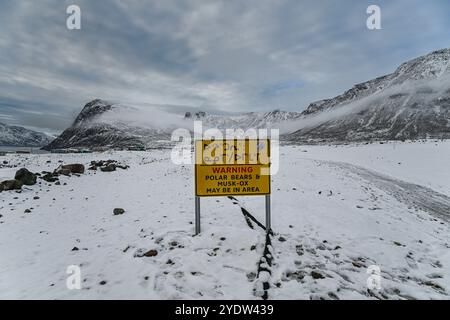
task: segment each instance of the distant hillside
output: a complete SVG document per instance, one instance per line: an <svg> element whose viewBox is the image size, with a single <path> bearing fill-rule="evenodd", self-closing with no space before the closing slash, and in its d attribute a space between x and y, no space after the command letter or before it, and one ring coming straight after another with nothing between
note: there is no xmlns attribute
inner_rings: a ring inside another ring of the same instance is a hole
<svg viewBox="0 0 450 320"><path fill-rule="evenodd" d="M345 142L379 140L383 139L391 140L435 138L450 138L450 49L443 49L402 64L394 73L357 85L343 94L332 99L322 100L311 104L302 114L302 120L298 124L298 129L284 138L288 140L313 142L319 140Z"/></svg>
<svg viewBox="0 0 450 320"><path fill-rule="evenodd" d="M86 104L71 126L44 149L49 150L63 148L94 148L98 147L119 148L142 146L151 147L157 145L162 141L168 141L173 130L177 128L193 129L193 121L202 120L204 130L210 128L250 128L277 127L283 122L298 118L302 114L295 112L274 111L263 113L247 113L233 116L215 115L200 111L193 114L187 112L184 116L155 110L142 110L132 106L116 104L100 99L96 99Z"/></svg>
<svg viewBox="0 0 450 320"><path fill-rule="evenodd" d="M279 128L282 135L281 139L297 143L312 143L329 142L342 143L381 140L394 140L431 138L450 139L450 49L444 49L412 60L401 65L394 73L356 85L341 95L334 98L313 102L304 112L289 112L277 110L269 112L253 112L236 115L217 115L204 112L188 113L183 116L158 110L147 110L97 99L86 104L71 126L63 132L60 136L45 147L47 149L80 147L87 148L101 147L120 148L135 146L151 146L170 139L171 132L177 128L193 129L193 120L202 120L204 129L211 128L227 129L270 128Z"/></svg>
<svg viewBox="0 0 450 320"><path fill-rule="evenodd" d="M31 130L18 126L13 126L2 123L0 123L0 146L5 146L28 147L41 147L46 145L50 143L54 138L44 133L38 132Z"/></svg>

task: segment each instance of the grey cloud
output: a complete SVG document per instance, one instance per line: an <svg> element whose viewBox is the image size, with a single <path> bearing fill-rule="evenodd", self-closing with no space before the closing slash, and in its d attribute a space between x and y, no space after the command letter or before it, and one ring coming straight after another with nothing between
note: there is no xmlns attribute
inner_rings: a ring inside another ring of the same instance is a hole
<svg viewBox="0 0 450 320"><path fill-rule="evenodd" d="M301 110L314 100L331 97L340 93L354 84L393 71L398 64L414 57L448 45L448 2L437 0L425 2L417 0L377 1L382 8L383 30L370 32L365 28L367 0L338 1L324 0L308 1L304 0L204 1L197 0L177 1L111 1L4 0L0 5L0 122L22 122L26 125L57 130L63 129L86 102L97 97L127 103L155 105L175 111L206 109L224 112L280 109ZM66 6L75 3L80 5L82 12L82 30L69 31L65 28ZM273 95L266 94L287 83L303 83L301 87L282 90Z"/></svg>

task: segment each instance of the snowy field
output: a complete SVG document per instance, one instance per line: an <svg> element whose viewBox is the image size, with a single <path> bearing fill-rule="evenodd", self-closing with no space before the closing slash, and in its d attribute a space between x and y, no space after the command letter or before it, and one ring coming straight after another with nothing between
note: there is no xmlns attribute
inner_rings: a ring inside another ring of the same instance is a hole
<svg viewBox="0 0 450 320"><path fill-rule="evenodd" d="M258 224L242 213L247 212L264 225L264 197L214 198L202 199L202 234L193 238L194 224L193 167L177 166L170 161L170 149L145 152L111 152L88 154L9 155L1 157L0 180L11 179L18 168L25 167L34 172L53 171L59 164L82 163L87 167L91 160L116 160L129 165L129 169L111 172L89 171L80 176L60 177L60 186L40 180L41 184L23 188L21 193L10 191L0 193L0 299L260 299L264 292L263 283L271 285L265 294L268 299L450 299L450 142L429 142L423 143L393 143L353 146L285 146L280 149L280 172L273 177L272 193L273 234L269 251L272 257L270 272L257 272L265 246L265 232ZM69 290L66 286L68 265L81 266L82 285L80 290ZM368 266L378 266L381 271L381 289L367 290ZM113 215L113 209L119 207L126 210L123 215ZM141 256L150 250L156 250L157 256Z"/></svg>

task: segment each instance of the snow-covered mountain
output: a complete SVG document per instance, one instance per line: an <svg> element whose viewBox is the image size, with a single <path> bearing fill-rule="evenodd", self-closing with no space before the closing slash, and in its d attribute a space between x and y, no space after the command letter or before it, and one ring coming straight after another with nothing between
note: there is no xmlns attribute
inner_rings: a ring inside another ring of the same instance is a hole
<svg viewBox="0 0 450 320"><path fill-rule="evenodd" d="M186 112L185 116L156 110L145 110L132 106L108 102L100 99L96 99L87 103L70 128L66 130L44 149L73 148L81 147L88 148L102 147L123 148L137 146L158 146L160 142L169 140L172 132L177 128L184 128L193 131L193 121L202 120L203 129L214 128L223 129L227 128L236 129L274 127L278 126L283 122L299 118L302 114L298 112L275 111L258 113L254 112L237 115L216 115L200 111L195 113Z"/></svg>
<svg viewBox="0 0 450 320"><path fill-rule="evenodd" d="M38 132L24 128L25 127L7 125L3 123L0 123L0 146L34 147L38 147L45 146L54 138L44 133Z"/></svg>
<svg viewBox="0 0 450 320"><path fill-rule="evenodd" d="M121 148L136 146L145 146L147 141L166 140L171 137L165 129L158 129L136 123L123 116L132 116L138 112L132 107L112 103L99 99L95 99L85 105L81 112L76 118L72 126L67 129L58 137L49 144L43 148L47 150L63 148L93 148L98 147Z"/></svg>
<svg viewBox="0 0 450 320"><path fill-rule="evenodd" d="M319 140L334 141L365 141L386 139L393 140L432 138L450 138L450 49L443 49L412 60L401 65L394 73L359 84L335 98L312 103L302 114L302 120L298 122L299 128L293 133L286 136L287 140L315 141Z"/></svg>
<svg viewBox="0 0 450 320"><path fill-rule="evenodd" d="M263 128L279 128L284 140L298 142L351 142L381 140L394 140L436 138L450 139L450 49L443 49L412 60L401 65L394 73L359 84L335 98L313 102L304 112L289 112L277 110L269 112L253 112L234 115L217 115L200 111L195 113L187 112L184 116L155 109L151 110L109 102L97 99L87 103L72 125L45 149L79 147L103 147L120 148L134 146L153 146L161 141L167 141L175 128L183 128L193 130L193 120L202 120L204 128L234 129Z"/></svg>

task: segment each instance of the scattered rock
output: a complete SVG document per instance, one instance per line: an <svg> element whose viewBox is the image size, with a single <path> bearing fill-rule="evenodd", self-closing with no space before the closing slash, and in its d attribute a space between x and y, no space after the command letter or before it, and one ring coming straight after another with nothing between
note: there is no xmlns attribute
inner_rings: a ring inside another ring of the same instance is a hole
<svg viewBox="0 0 450 320"><path fill-rule="evenodd" d="M151 250L150 250L144 253L145 258L146 257L150 257L157 256L158 252L158 251L153 249Z"/></svg>
<svg viewBox="0 0 450 320"><path fill-rule="evenodd" d="M107 284L107 281L103 280L99 282L99 285L103 285Z"/></svg>
<svg viewBox="0 0 450 320"><path fill-rule="evenodd" d="M314 270L310 272L312 273L311 274L312 278L317 280L318 279L322 279L326 278L319 272Z"/></svg>
<svg viewBox="0 0 450 320"><path fill-rule="evenodd" d="M21 168L23 169L18 170L15 175L15 179L20 181L25 185L32 185L36 184L37 178L37 176L36 175L25 168Z"/></svg>
<svg viewBox="0 0 450 320"><path fill-rule="evenodd" d="M287 240L283 237L281 236L277 239L281 242L285 242Z"/></svg>
<svg viewBox="0 0 450 320"><path fill-rule="evenodd" d="M116 171L116 165L112 163L109 164L105 166L100 168L101 171L104 172L109 172Z"/></svg>
<svg viewBox="0 0 450 320"><path fill-rule="evenodd" d="M113 210L113 214L116 215L121 215L126 211L122 208L116 208Z"/></svg>
<svg viewBox="0 0 450 320"><path fill-rule="evenodd" d="M73 247L71 251L77 251L80 249L77 247Z"/></svg>
<svg viewBox="0 0 450 320"><path fill-rule="evenodd" d="M54 183L52 182L57 182L59 180L58 177L51 173L46 173L40 178L46 181L47 182Z"/></svg>
<svg viewBox="0 0 450 320"><path fill-rule="evenodd" d="M82 174L85 172L85 168L84 165L80 164L69 164L67 165L62 165L59 170L69 170L70 172L71 173Z"/></svg>
<svg viewBox="0 0 450 320"><path fill-rule="evenodd" d="M21 181L15 179L13 180L8 180L1 182L0 187L1 185L0 189L3 191L15 190L19 190L22 188L23 184Z"/></svg>
<svg viewBox="0 0 450 320"><path fill-rule="evenodd" d="M352 261L352 265L357 268L361 268L366 266L362 263L358 261Z"/></svg>
<svg viewBox="0 0 450 320"><path fill-rule="evenodd" d="M306 274L302 271L297 271L293 272L289 271L290 272L287 272L285 277L288 279L292 279L298 281L300 281L304 279L305 275Z"/></svg>
<svg viewBox="0 0 450 320"><path fill-rule="evenodd" d="M152 257L157 255L158 254L157 250L151 249L153 250L148 250L141 248L139 250L138 248L134 254L134 257Z"/></svg>
<svg viewBox="0 0 450 320"><path fill-rule="evenodd" d="M31 210L29 209L25 209L24 213L31 213Z"/></svg>

